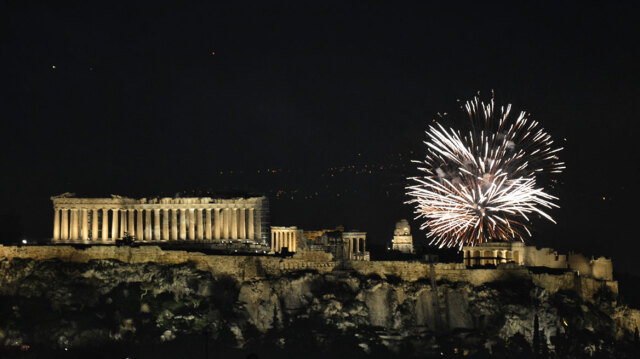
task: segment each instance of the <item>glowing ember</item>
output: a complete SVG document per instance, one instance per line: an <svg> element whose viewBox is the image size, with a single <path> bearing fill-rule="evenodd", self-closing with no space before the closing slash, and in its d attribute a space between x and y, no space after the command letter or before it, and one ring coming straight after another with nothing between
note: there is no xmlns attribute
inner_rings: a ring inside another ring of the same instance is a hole
<svg viewBox="0 0 640 359"><path fill-rule="evenodd" d="M511 105L499 108L499 114L495 113L494 99L485 104L476 97L466 103L465 107L473 128L466 136L452 129L447 130L440 125L429 126L426 159L422 161L414 161L424 176L408 178L414 183L407 188L409 196L414 198L406 203L415 204L417 217L425 219L420 229L428 229L427 237L432 239L430 244L445 247L475 245L492 240L524 240L525 235L531 235L527 227L530 214L539 215L555 223L551 217L542 210L558 206L552 202L557 199L536 184L536 177L542 173L560 173L565 167L555 154L563 148L554 148L551 136L534 121L528 119L526 112L521 112L514 122L509 119Z"/></svg>

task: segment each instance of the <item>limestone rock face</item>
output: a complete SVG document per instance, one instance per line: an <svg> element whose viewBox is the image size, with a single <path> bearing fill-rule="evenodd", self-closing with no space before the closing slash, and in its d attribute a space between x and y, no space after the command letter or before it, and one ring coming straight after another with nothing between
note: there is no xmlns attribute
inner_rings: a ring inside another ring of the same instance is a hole
<svg viewBox="0 0 640 359"><path fill-rule="evenodd" d="M0 348L20 347L25 345L59 349L89 347L102 343L150 343L165 345L180 341L200 343L205 336L212 346L234 348L268 347L288 351L317 348L348 347L359 353L438 353L444 350L483 351L516 344L519 335L532 344L534 340L534 317L538 317L540 337L547 351L560 351L574 337L596 348L607 347L596 338L608 338L612 344L630 337L640 321L639 312L609 300L585 302L575 293L561 291L552 294L529 281L518 280L475 286L470 283L438 281L434 288L429 280L408 282L398 278L382 278L374 274L364 275L349 271L322 273L306 270L279 276L245 280L200 270L193 264L125 263L113 260L93 260L86 263L72 263L55 260L0 259Z"/></svg>

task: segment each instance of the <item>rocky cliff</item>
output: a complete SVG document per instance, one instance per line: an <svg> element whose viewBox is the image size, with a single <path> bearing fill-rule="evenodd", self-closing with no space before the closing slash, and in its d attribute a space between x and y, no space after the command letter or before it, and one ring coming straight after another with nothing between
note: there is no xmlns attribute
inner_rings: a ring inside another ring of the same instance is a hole
<svg viewBox="0 0 640 359"><path fill-rule="evenodd" d="M194 263L159 264L154 262L130 263L112 259L96 259L80 262L55 259L5 258L0 263L0 355L39 357L43 352L80 356L90 352L108 357L212 357L241 356L253 351L264 357L323 357L329 355L341 357L436 356L481 356L511 357L515 351L557 357L598 355L621 357L640 349L635 326L639 318L638 312L618 304L614 293L604 286L588 301L574 290L550 290L541 285L535 275L479 284L426 277L411 281L393 275L365 274L348 267L335 267L330 270L303 269L246 278L201 269Z"/></svg>

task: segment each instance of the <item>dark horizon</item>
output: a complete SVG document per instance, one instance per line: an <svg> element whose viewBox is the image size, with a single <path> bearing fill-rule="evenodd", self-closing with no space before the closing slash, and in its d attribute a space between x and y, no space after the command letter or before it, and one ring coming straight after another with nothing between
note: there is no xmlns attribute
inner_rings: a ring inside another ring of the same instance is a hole
<svg viewBox="0 0 640 359"><path fill-rule="evenodd" d="M558 196L561 208L550 211L558 225L542 222L533 227L533 245L613 257L615 270L640 274L634 252L638 250L634 208L638 202L638 152L632 124L640 118L637 103L640 92L637 4L590 4L574 1L540 4L412 3L359 2L203 4L127 3L66 1L55 5L45 1L8 1L0 5L3 87L2 173L0 177L3 225L12 228L20 220L20 235L30 239L51 236L52 209L49 197L66 192L107 197L112 193L134 197L200 190L242 190L266 193L271 201L271 222L276 225L296 225L307 230L340 226L367 231L372 243L380 245L391 238L396 220L409 218L416 243L426 242L404 194L407 176L418 174L409 160L424 157L424 131L438 113L448 112L455 124L466 119L456 100L469 100L479 91L486 100L494 90L497 103L513 103L515 110L527 110L564 149L559 155L568 167L551 193Z"/></svg>

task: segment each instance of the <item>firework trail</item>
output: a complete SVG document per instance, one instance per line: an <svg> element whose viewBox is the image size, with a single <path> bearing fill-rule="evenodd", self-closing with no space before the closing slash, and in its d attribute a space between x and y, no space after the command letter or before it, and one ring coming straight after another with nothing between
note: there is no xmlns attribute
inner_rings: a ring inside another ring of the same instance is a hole
<svg viewBox="0 0 640 359"><path fill-rule="evenodd" d="M432 239L430 244L445 247L474 245L493 240L505 241L522 240L531 233L527 227L530 215L538 215L556 223L545 211L557 206L554 202L557 198L547 193L536 182L536 177L543 173L559 173L565 168L556 155L563 148L554 148L552 138L536 121L528 120L526 112L521 112L513 121L510 117L511 105L496 110L493 98L487 103L482 102L476 97L464 105L472 126L471 131L464 135L452 129L447 130L439 124L428 127L427 154L424 161L414 161L423 175L409 178L412 184L406 188L412 199L406 203L415 204L417 219L425 219L420 229L428 229L427 237Z"/></svg>

